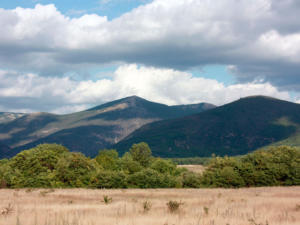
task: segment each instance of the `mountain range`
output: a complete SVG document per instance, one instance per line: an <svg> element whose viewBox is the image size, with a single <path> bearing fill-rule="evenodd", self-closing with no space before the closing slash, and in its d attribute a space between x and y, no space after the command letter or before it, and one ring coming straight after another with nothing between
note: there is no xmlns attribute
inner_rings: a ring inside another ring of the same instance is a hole
<svg viewBox="0 0 300 225"><path fill-rule="evenodd" d="M0 141L0 158L13 156L22 150L30 148L42 143L55 143L64 145L72 151L78 151L90 156L95 156L100 149L107 148L117 143L135 130L146 124L156 121L169 119L180 118L214 108L215 106L211 104L205 103L187 105L169 106L162 104L151 102L136 96L133 96L111 102L80 112L64 115L58 115L47 113L16 114L10 113L0 113Z"/></svg>
<svg viewBox="0 0 300 225"><path fill-rule="evenodd" d="M0 127L2 123L4 123L12 121L26 114L22 113L19 113L5 112L0 112Z"/></svg>
<svg viewBox="0 0 300 225"><path fill-rule="evenodd" d="M148 143L151 148L154 155L158 155L164 157L181 157L204 156L211 156L213 153L219 155L238 155L245 154L256 149L270 145L278 145L282 144L293 145L300 145L300 105L293 103L263 96L252 96L200 113L182 118L155 122L146 125L138 129L114 146L121 153L125 152L133 143L137 143L143 141Z"/></svg>
<svg viewBox="0 0 300 225"><path fill-rule="evenodd" d="M116 148L121 155L128 150L132 144L140 142L147 142L152 150L153 155L163 157L184 157L220 155L242 155L257 149L272 145L285 145L300 146L300 105L295 103L264 96L251 96L217 107L211 104L205 103L186 105L172 106L151 102L136 96L132 96L111 102L80 112L64 115L58 115L47 113L18 114L10 113L0 113L0 158L13 156L22 150L28 149L42 143L55 143L64 145L72 151L78 151L90 156L95 156L101 148Z"/></svg>
<svg viewBox="0 0 300 225"><path fill-rule="evenodd" d="M9 154L11 150L8 146L0 142L0 152L2 156L4 156L9 155ZM1 160L1 156L0 158Z"/></svg>

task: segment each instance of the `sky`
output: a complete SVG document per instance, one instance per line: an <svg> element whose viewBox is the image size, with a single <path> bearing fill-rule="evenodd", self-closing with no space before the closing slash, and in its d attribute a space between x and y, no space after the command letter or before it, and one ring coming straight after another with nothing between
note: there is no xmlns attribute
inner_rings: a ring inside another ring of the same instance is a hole
<svg viewBox="0 0 300 225"><path fill-rule="evenodd" d="M171 105L205 102L220 105L251 95L265 95L300 103L300 1L296 0L215 0L88 0L84 1L74 0L1 0L0 5L0 111L25 112L49 112L61 114L79 111L113 100L134 95L153 101Z"/></svg>

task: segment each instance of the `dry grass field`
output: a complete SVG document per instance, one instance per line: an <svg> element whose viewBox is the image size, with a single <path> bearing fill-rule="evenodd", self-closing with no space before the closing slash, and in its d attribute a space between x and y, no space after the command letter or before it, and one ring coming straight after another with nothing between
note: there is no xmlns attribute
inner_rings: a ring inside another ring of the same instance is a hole
<svg viewBox="0 0 300 225"><path fill-rule="evenodd" d="M181 168L185 168L191 171L196 173L200 173L200 174L204 172L205 168L203 165L178 165L177 167Z"/></svg>
<svg viewBox="0 0 300 225"><path fill-rule="evenodd" d="M44 189L10 190L0 190L0 225L7 225L300 225L300 187L274 187L272 188L226 189L165 189L137 190L133 189L125 190L105 190L65 189L48 190ZM170 200L181 202L179 210L172 213L168 210L167 204ZM113 200L107 204L103 201L103 196L107 196Z"/></svg>

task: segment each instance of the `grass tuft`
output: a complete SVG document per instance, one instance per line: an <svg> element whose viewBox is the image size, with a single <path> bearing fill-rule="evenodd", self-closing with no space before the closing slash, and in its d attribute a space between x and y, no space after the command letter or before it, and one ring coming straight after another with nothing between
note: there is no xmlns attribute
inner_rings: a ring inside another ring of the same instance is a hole
<svg viewBox="0 0 300 225"><path fill-rule="evenodd" d="M0 214L1 215L6 216L12 213L13 211L13 207L9 202L8 206L5 207L1 209Z"/></svg>
<svg viewBox="0 0 300 225"><path fill-rule="evenodd" d="M167 204L168 209L170 213L175 213L179 211L181 205L185 204L184 203L176 201L174 201L170 200Z"/></svg>
<svg viewBox="0 0 300 225"><path fill-rule="evenodd" d="M205 215L208 215L209 213L209 208L205 206L203 208Z"/></svg>
<svg viewBox="0 0 300 225"><path fill-rule="evenodd" d="M144 201L143 204L143 212L146 213L150 211L152 207L152 203L149 201Z"/></svg>
<svg viewBox="0 0 300 225"><path fill-rule="evenodd" d="M103 198L103 202L106 204L108 204L112 202L112 198L106 195L104 195Z"/></svg>

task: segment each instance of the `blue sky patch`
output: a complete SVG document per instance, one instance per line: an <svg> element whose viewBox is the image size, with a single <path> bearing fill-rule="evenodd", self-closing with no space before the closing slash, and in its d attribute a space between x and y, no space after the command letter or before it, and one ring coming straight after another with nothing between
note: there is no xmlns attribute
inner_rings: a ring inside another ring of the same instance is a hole
<svg viewBox="0 0 300 225"><path fill-rule="evenodd" d="M44 4L42 5L50 4L54 4L59 11L68 16L72 17L76 17L80 16L84 14L90 14L95 13L101 16L107 16L109 20L116 18L127 12L131 11L132 9L136 8L141 5L151 2L151 0L89 0L85 1L79 0L2 0L0 6L2 8L9 9L13 9L17 7L29 8L33 8L37 4Z"/></svg>

